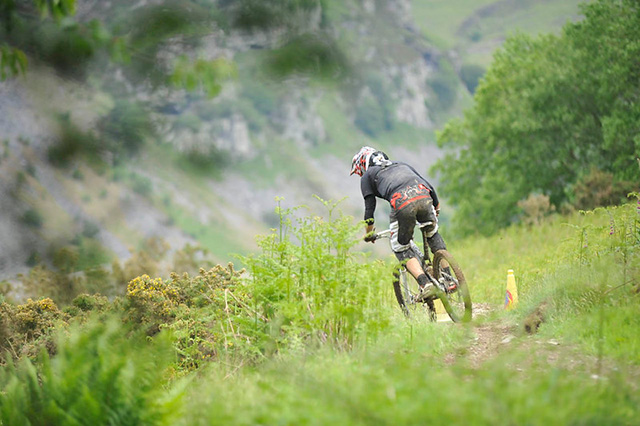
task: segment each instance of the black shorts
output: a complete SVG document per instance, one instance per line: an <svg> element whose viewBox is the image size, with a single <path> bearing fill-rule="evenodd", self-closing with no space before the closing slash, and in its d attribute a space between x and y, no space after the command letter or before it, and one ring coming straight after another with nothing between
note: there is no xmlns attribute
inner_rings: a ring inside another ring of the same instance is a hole
<svg viewBox="0 0 640 426"><path fill-rule="evenodd" d="M400 209L392 208L390 215L391 243L392 250L397 253L405 251L410 248L410 242L413 236L415 225L425 228L428 238L436 233L438 228L436 214L431 197L422 198L406 203Z"/></svg>

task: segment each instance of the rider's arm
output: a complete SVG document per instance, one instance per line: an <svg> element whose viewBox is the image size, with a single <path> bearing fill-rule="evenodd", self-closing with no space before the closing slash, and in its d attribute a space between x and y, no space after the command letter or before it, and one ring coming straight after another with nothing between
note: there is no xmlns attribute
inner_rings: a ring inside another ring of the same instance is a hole
<svg viewBox="0 0 640 426"><path fill-rule="evenodd" d="M365 207L364 220L368 222L371 221L372 224L374 220L374 214L376 207L376 196L371 194L364 197Z"/></svg>
<svg viewBox="0 0 640 426"><path fill-rule="evenodd" d="M429 185L431 193L432 201L433 199L433 204L437 214L439 214L440 206L439 200L436 193L435 189L430 185Z"/></svg>
<svg viewBox="0 0 640 426"><path fill-rule="evenodd" d="M365 236L365 241L367 241L367 236L373 232L374 228L374 214L376 206L376 199L375 195L368 195L364 197L365 203L365 212L364 219L366 223Z"/></svg>

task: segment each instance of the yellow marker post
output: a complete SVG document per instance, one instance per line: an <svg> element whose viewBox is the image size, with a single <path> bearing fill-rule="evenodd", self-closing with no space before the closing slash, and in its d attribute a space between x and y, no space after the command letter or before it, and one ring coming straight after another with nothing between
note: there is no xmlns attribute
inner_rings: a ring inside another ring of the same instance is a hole
<svg viewBox="0 0 640 426"><path fill-rule="evenodd" d="M517 288L515 280L514 271L509 268L507 275L507 281L506 290L505 303L504 307L508 310L514 309L518 303L518 297Z"/></svg>
<svg viewBox="0 0 640 426"><path fill-rule="evenodd" d="M451 321L451 320L447 313L441 300L440 299L436 299L435 301L434 299L434 305L438 322L446 322Z"/></svg>

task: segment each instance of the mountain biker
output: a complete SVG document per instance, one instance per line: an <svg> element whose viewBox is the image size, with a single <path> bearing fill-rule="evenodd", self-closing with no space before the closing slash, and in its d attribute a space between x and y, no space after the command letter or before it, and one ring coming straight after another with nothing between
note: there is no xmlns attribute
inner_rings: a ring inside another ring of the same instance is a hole
<svg viewBox="0 0 640 426"><path fill-rule="evenodd" d="M422 229L432 253L446 248L445 242L438 232L439 201L435 190L432 185L411 166L402 162L390 161L386 153L364 145L353 158L350 176L357 173L361 178L361 190L365 204L364 218L366 225L364 241L374 242L374 213L376 206L376 197L386 199L391 205L390 219L391 239L391 247L400 262L406 262L406 268L417 281L422 293L432 292L432 287L418 259L411 248L411 242L416 224Z"/></svg>

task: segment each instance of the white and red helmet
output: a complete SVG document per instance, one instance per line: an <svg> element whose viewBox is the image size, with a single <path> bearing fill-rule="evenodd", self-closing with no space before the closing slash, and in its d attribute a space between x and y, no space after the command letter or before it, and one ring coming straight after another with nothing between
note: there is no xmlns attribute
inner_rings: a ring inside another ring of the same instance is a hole
<svg viewBox="0 0 640 426"><path fill-rule="evenodd" d="M361 177L367 169L369 165L369 161L371 157L377 150L373 148L368 146L363 146L357 154L354 155L352 162L352 166L350 175L356 174Z"/></svg>

